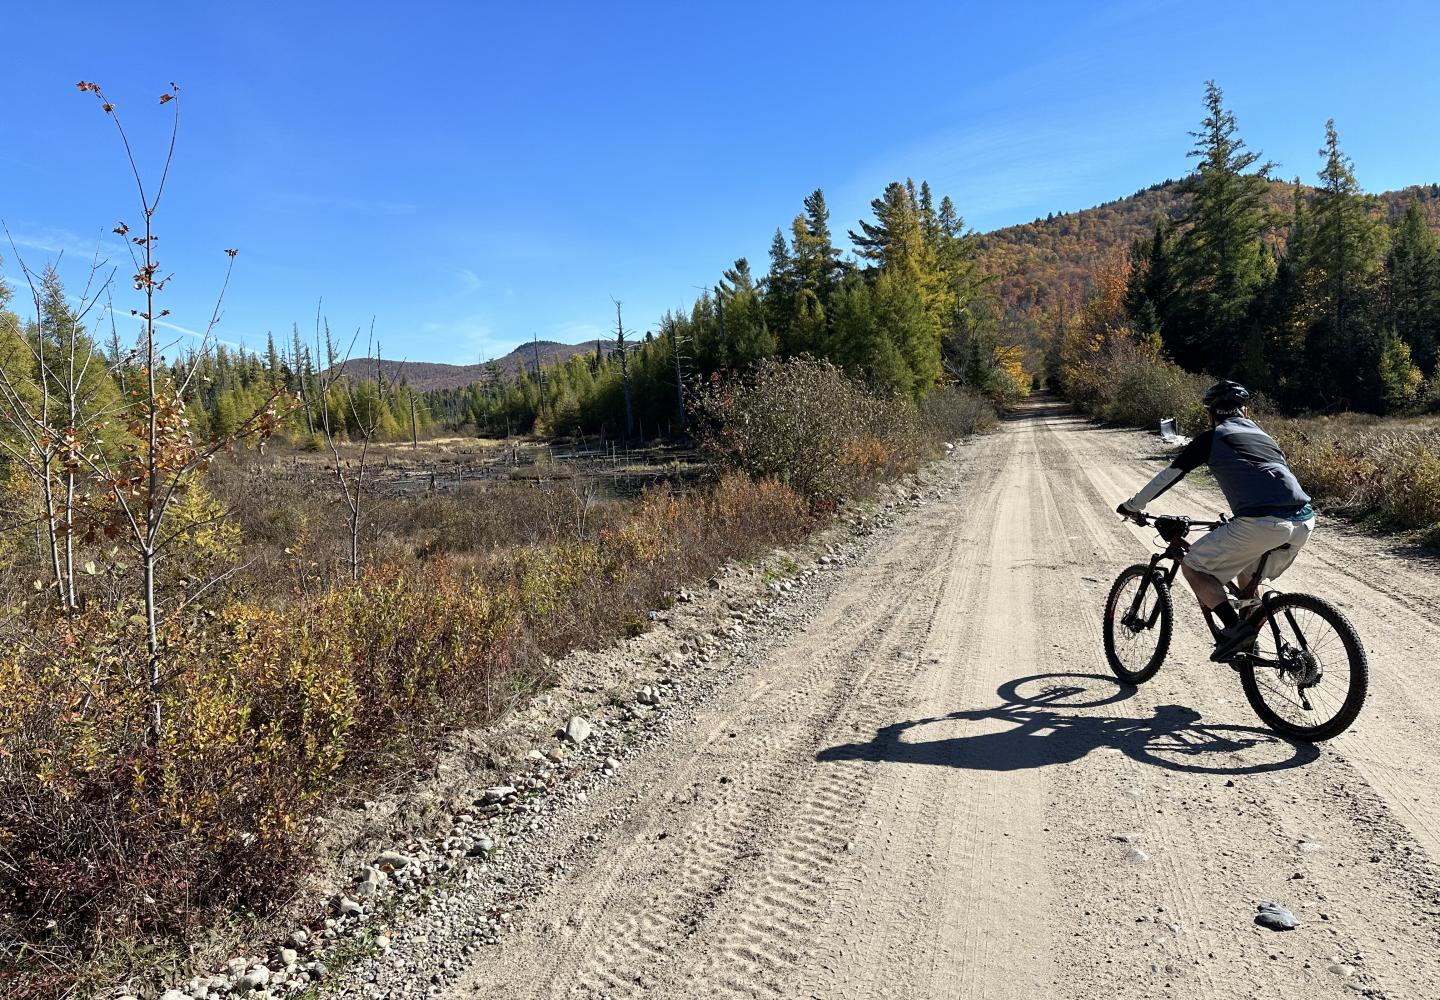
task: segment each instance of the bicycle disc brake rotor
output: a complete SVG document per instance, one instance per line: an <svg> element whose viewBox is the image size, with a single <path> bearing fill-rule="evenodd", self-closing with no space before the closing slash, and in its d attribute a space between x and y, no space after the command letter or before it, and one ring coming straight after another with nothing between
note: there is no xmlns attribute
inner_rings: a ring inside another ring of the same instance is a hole
<svg viewBox="0 0 1440 1000"><path fill-rule="evenodd" d="M1295 648L1287 643L1280 658L1284 676L1298 688L1303 689L1313 687L1319 683L1323 675L1323 670L1319 660L1311 650Z"/></svg>

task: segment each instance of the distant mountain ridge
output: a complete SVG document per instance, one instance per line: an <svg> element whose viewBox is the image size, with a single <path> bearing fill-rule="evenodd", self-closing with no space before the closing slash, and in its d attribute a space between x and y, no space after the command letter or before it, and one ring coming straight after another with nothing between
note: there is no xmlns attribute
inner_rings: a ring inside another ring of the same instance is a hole
<svg viewBox="0 0 1440 1000"><path fill-rule="evenodd" d="M1128 248L1137 237L1149 237L1157 216L1179 217L1187 199L1179 181L1168 180L1122 198L1080 211L1050 214L1046 217L977 235L981 270L993 277L1000 302L1010 313L1023 313L1052 304L1080 305L1090 292L1093 278L1103 263L1118 249ZM1419 200L1434 227L1440 232L1440 184L1419 184L1373 196L1380 210L1391 222L1402 215L1412 197ZM1271 187L1271 205L1278 211L1288 212L1293 202L1295 184L1276 180Z"/></svg>
<svg viewBox="0 0 1440 1000"><path fill-rule="evenodd" d="M388 382L404 381L418 391L460 388L490 381L496 373L506 377L518 375L522 367L534 371L537 355L541 364L562 362L579 353L593 353L603 347L607 352L613 348L613 341L591 340L574 345L542 340L523 344L508 354L488 362L469 365L457 365L434 362L413 361L367 358L355 358L336 366L336 371L343 371L357 379L374 378L378 368Z"/></svg>

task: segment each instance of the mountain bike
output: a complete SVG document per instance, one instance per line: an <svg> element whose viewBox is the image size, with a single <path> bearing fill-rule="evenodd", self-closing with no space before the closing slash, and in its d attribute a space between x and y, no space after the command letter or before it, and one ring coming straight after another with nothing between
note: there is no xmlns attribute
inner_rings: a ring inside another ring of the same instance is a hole
<svg viewBox="0 0 1440 1000"><path fill-rule="evenodd" d="M1368 683L1368 665L1365 651L1347 617L1336 606L1317 596L1260 588L1269 555L1287 548L1287 544L1264 554L1254 575L1243 588L1226 583L1242 618L1258 628L1253 645L1229 658L1253 710L1268 727L1286 737L1310 743L1336 737L1352 724L1364 704ZM1185 517L1138 514L1131 519L1144 526L1154 526L1167 546L1144 564L1131 565L1118 576L1108 595L1104 621L1104 647L1110 668L1121 681L1137 686L1155 676L1169 651L1174 617L1171 589L1189 545L1186 539L1192 529L1214 530L1226 521L1200 521ZM1202 609L1211 634L1218 638L1221 626L1209 609Z"/></svg>

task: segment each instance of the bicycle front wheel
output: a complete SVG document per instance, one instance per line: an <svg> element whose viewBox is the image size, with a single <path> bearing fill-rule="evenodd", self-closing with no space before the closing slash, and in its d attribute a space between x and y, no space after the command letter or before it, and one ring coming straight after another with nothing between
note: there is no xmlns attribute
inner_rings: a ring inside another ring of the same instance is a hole
<svg viewBox="0 0 1440 1000"><path fill-rule="evenodd" d="M1282 594L1268 602L1269 612L1260 624L1256 643L1248 655L1236 658L1244 690L1253 709L1266 725L1285 737L1314 743L1337 736L1352 724L1363 706L1368 686L1368 664L1365 651L1347 618L1340 610L1321 598L1303 594Z"/></svg>
<svg viewBox="0 0 1440 1000"><path fill-rule="evenodd" d="M1173 611L1169 588L1160 574L1149 565L1137 564L1123 571L1112 586L1105 609L1104 626L1104 646L1109 667L1121 681L1137 685L1151 679L1159 669L1168 651L1173 625Z"/></svg>

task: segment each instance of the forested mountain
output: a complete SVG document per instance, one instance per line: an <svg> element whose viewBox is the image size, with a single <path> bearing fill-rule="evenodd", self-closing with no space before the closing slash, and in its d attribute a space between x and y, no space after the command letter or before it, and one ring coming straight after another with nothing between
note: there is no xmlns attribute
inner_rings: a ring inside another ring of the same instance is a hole
<svg viewBox="0 0 1440 1000"><path fill-rule="evenodd" d="M563 363L575 354L594 353L601 347L601 341L593 340L572 344L541 340L523 344L504 356L483 363L460 365L420 361L398 361L391 359L355 358L336 366L337 371L342 371L354 378L375 378L378 369L386 380L394 383L405 382L417 391L426 391L463 388L478 383L487 383L499 377L514 378L524 369L533 371L537 366Z"/></svg>
<svg viewBox="0 0 1440 1000"><path fill-rule="evenodd" d="M340 365L336 343L267 342L264 352L215 350L202 356L171 359L173 380L184 387L194 430L224 439L272 398L283 397L283 433L313 443L318 432L404 437L433 425L488 434L600 432L631 438L678 432L685 427L687 393L743 375L761 361L805 356L830 363L882 396L922 399L938 385L959 385L1003 404L1044 380L1063 385L1066 371L1097 371L1124 352L1166 357L1194 373L1241 378L1289 410L1350 408L1382 413L1440 405L1440 184L1373 195L1363 192L1331 122L1317 172L1286 182L1247 148L1213 83L1192 152L1196 171L1110 203L981 234L968 230L956 204L912 179L892 181L870 204L870 216L845 225L850 253L834 237L823 191L814 190L773 234L765 268L738 257L687 310L623 320L617 307L612 337L576 345L532 341L487 364L463 365L357 358ZM34 319L3 314L16 345L48 345L56 328L88 354L93 346L52 269ZM105 358L118 371L128 350L112 339ZM0 284L0 310L10 292Z"/></svg>
<svg viewBox="0 0 1440 1000"><path fill-rule="evenodd" d="M1042 218L976 235L981 270L994 278L993 288L1003 309L1012 314L1026 315L1039 308L1077 308L1094 289L1094 279L1107 259L1131 245L1135 239L1150 236L1157 218L1178 221L1189 201L1181 181L1166 180L1129 196L1079 211L1052 213ZM1440 184L1430 182L1372 196L1374 213L1392 224L1400 218L1411 200L1417 199L1431 227L1440 232ZM1295 186L1292 181L1267 180L1266 207L1278 214L1288 213L1294 202Z"/></svg>

